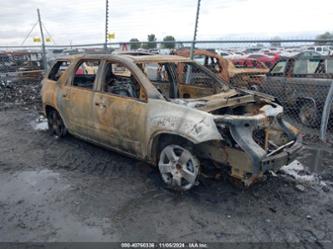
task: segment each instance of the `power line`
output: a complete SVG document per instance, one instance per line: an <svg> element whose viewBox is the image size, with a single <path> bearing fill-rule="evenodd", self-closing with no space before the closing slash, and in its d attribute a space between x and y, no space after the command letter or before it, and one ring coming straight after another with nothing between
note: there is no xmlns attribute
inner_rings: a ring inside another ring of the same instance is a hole
<svg viewBox="0 0 333 249"><path fill-rule="evenodd" d="M23 46L25 42L29 37L38 23L37 21L33 26L31 30L30 31L21 44L21 46Z"/></svg>
<svg viewBox="0 0 333 249"><path fill-rule="evenodd" d="M43 22L42 25L45 30L47 34L51 39L54 45L56 45L55 41L53 37L48 31L46 28L46 27Z"/></svg>

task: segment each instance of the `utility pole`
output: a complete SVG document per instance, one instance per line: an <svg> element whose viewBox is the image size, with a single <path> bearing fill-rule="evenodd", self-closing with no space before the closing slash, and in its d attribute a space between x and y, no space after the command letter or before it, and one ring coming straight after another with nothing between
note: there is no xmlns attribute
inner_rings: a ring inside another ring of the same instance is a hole
<svg viewBox="0 0 333 249"><path fill-rule="evenodd" d="M108 0L106 0L106 10L105 25L105 38L104 49L106 53L107 51L108 35L108 19L109 5Z"/></svg>
<svg viewBox="0 0 333 249"><path fill-rule="evenodd" d="M196 39L197 34L198 18L199 20L200 6L201 0L198 0L197 5L196 17L195 22L194 34L190 51L190 59L193 60L194 51ZM191 80L192 75L191 74L192 70L192 66L190 65L189 64L186 75L185 84L189 84Z"/></svg>
<svg viewBox="0 0 333 249"><path fill-rule="evenodd" d="M190 53L190 58L193 59L193 55L194 51L196 38L197 34L197 30L198 22L200 11L200 6L201 0L198 0L197 5L196 17L195 24L194 34L191 48Z"/></svg>
<svg viewBox="0 0 333 249"><path fill-rule="evenodd" d="M44 71L47 71L47 65L46 54L45 43L43 30L41 18L40 14L40 10L38 9L37 8L38 20L40 28L41 37L42 45L42 59L43 67Z"/></svg>

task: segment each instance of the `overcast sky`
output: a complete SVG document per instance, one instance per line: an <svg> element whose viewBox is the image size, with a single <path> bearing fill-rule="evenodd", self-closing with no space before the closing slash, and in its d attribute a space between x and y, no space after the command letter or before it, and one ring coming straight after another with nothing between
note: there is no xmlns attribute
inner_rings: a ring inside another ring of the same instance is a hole
<svg viewBox="0 0 333 249"><path fill-rule="evenodd" d="M272 37L278 35L282 37L297 37L302 38L327 31L333 31L333 0L201 0L201 12L199 20L198 39L245 38L255 38ZM0 45L20 45L37 20L36 8L40 8L44 25L56 44L101 43L104 39L105 15L105 0L54 0L50 1L42 0L0 0ZM115 41L126 41L134 37L140 40L146 40L149 33L154 33L160 41L165 35L173 35L177 40L192 39L197 0L109 0L110 4L109 21L109 31L117 33ZM24 45L32 44L32 37L39 35L38 25Z"/></svg>

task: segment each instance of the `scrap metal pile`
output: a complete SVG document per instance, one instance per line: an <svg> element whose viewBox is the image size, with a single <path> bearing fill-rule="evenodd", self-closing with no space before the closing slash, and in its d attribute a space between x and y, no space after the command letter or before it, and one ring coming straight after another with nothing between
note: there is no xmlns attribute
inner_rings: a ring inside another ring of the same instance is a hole
<svg viewBox="0 0 333 249"><path fill-rule="evenodd" d="M0 110L1 110L17 106L22 106L27 108L33 106L33 108L37 108L41 102L40 97L40 93L41 85L39 80L24 81L10 82L1 80L0 85Z"/></svg>
<svg viewBox="0 0 333 249"><path fill-rule="evenodd" d="M40 81L42 77L41 62L40 64L41 57L39 52L33 52L22 51L20 52L6 52L0 53L0 109L6 109L15 106L20 106L27 107L33 105L37 106L40 102L39 91L40 93Z"/></svg>

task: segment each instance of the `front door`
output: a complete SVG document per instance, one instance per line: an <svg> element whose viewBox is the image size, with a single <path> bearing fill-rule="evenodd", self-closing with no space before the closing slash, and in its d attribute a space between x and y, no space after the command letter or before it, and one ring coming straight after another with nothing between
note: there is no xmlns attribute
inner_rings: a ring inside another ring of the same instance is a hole
<svg viewBox="0 0 333 249"><path fill-rule="evenodd" d="M144 141L145 137L146 118L147 114L146 105L146 100L143 88L136 79L135 75L124 65L114 62L107 62L104 67L101 79L101 85L99 91L95 93L92 105L93 109L95 128L98 140L115 149L140 157L144 155L144 149L142 141Z"/></svg>

